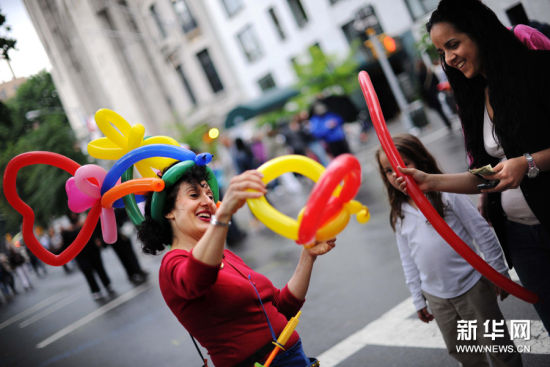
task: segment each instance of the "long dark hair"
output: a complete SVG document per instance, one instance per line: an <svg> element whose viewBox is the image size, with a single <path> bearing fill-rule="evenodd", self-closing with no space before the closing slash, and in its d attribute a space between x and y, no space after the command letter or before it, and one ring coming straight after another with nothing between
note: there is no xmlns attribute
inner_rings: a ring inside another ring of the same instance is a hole
<svg viewBox="0 0 550 367"><path fill-rule="evenodd" d="M438 174L442 173L435 159L418 138L409 134L403 134L393 137L394 144L401 156L413 162L416 168L427 173L431 173ZM402 208L402 204L408 201L409 197L392 186L388 180L380 161L381 147L375 153L376 160L378 164L380 174L386 188L391 209L390 212L390 225L395 232L395 226L398 219L403 219ZM441 192L427 192L426 195L438 213L444 218L444 204L441 197Z"/></svg>
<svg viewBox="0 0 550 367"><path fill-rule="evenodd" d="M149 193L146 198L144 220L138 227L138 237L142 244L142 251L154 255L164 250L166 246L171 246L173 239L173 232L170 223L166 220L159 222L155 220L151 217L151 203L152 193ZM171 211L174 207L181 183L186 182L192 184L199 184L204 181L207 181L209 176L205 166L194 165L191 169L184 173L181 177L175 184L165 188L166 196L162 214L165 215ZM173 165L165 169L163 173L167 171Z"/></svg>
<svg viewBox="0 0 550 367"><path fill-rule="evenodd" d="M481 66L484 76L478 75L470 79L466 78L462 72L448 65L442 55L441 63L453 90L465 134L466 147L473 159L470 166L479 166L478 158L485 155L484 146L478 143L482 140L483 130L482 126L485 96L484 89L488 87L490 103L494 111L493 121L495 133L501 143L513 142L521 146L526 145L518 131L528 123L533 123L533 112L529 109L533 104L530 97L533 93L533 87L527 75L532 64L534 51L528 50L498 19L494 12L478 0L442 0L431 16L426 26L429 33L435 23L448 22L459 32L467 34L477 45Z"/></svg>

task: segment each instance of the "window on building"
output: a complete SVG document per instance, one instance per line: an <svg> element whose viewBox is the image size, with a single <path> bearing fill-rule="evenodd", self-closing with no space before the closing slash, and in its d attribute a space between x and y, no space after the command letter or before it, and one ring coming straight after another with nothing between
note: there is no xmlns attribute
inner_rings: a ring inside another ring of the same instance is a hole
<svg viewBox="0 0 550 367"><path fill-rule="evenodd" d="M354 19L353 26L358 33L363 37L367 29L370 28L374 29L375 34L383 34L383 29L379 21L374 8L372 5L368 5L361 8L356 11Z"/></svg>
<svg viewBox="0 0 550 367"><path fill-rule="evenodd" d="M243 4L242 0L221 0L223 4L225 10L228 17L231 17L237 13L243 8Z"/></svg>
<svg viewBox="0 0 550 367"><path fill-rule="evenodd" d="M275 82L271 73L268 73L257 81L258 84L261 90L265 92L266 91L270 89L275 88L276 86Z"/></svg>
<svg viewBox="0 0 550 367"><path fill-rule="evenodd" d="M176 65L176 71L189 97L189 98L193 105L197 105L197 101L195 95L187 78L183 69L182 65L178 65L177 67Z"/></svg>
<svg viewBox="0 0 550 367"><path fill-rule="evenodd" d="M330 4L332 5L339 2L340 1L342 0L329 0Z"/></svg>
<svg viewBox="0 0 550 367"><path fill-rule="evenodd" d="M204 49L196 55L200 63L207 78L214 93L216 93L223 90L224 88L216 69L207 49Z"/></svg>
<svg viewBox="0 0 550 367"><path fill-rule="evenodd" d="M355 28L354 25L355 20L353 20L341 26L342 31L345 37L349 44L353 43L352 42L358 38L358 33Z"/></svg>
<svg viewBox="0 0 550 367"><path fill-rule="evenodd" d="M236 35L242 50L246 57L249 62L253 62L259 59L263 54L260 44L253 29L251 25L247 25L245 28Z"/></svg>
<svg viewBox="0 0 550 367"><path fill-rule="evenodd" d="M308 18L306 13L300 0L287 0L290 9L299 28L303 28L308 22Z"/></svg>
<svg viewBox="0 0 550 367"><path fill-rule="evenodd" d="M428 13L434 10L437 6L440 0L404 0L412 19L416 21L417 20L423 17Z"/></svg>
<svg viewBox="0 0 550 367"><path fill-rule="evenodd" d="M152 4L149 8L150 13L156 25L160 35L162 39L166 38L166 31L164 27L163 23L156 9L156 5Z"/></svg>
<svg viewBox="0 0 550 367"><path fill-rule="evenodd" d="M282 27L276 12L274 8L272 6L268 11L270 17L273 23L278 35L280 40L284 40L286 39L286 35Z"/></svg>
<svg viewBox="0 0 550 367"><path fill-rule="evenodd" d="M174 9L182 26L184 33L188 33L197 28L198 26L196 21L185 0L171 0Z"/></svg>

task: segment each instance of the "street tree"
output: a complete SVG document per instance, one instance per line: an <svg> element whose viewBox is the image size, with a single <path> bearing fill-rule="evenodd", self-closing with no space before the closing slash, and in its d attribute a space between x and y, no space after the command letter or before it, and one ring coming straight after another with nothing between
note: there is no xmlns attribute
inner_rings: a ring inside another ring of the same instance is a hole
<svg viewBox="0 0 550 367"><path fill-rule="evenodd" d="M16 43L16 39L10 38L8 34L11 30L10 26L6 24L6 16L2 12L0 7L0 54L5 60L10 61L9 52L10 50L15 49Z"/></svg>
<svg viewBox="0 0 550 367"><path fill-rule="evenodd" d="M81 151L77 141L62 107L50 74L44 71L33 76L20 86L15 96L0 107L2 126L0 130L0 167L3 172L10 159L21 153L32 151L46 151L58 153L70 158L80 164L87 164L87 158ZM17 187L19 195L33 208L36 216L36 224L46 226L55 218L66 213L67 209L67 197L64 189L66 180L71 176L64 171L47 165L36 165L21 169L17 177ZM0 202L0 209L6 221L6 230L13 233L19 230L21 222L21 216L13 210L2 195Z"/></svg>
<svg viewBox="0 0 550 367"><path fill-rule="evenodd" d="M263 115L259 118L259 126L268 123L274 126L281 121L288 120L299 111L307 109L317 96L324 94L350 95L359 88L357 81L357 69L359 65L358 56L359 45L355 44L350 48L350 52L342 59L334 55L327 55L317 46L313 46L309 48L309 54L306 60L296 60L294 63L294 69L298 80L294 86L300 93L288 101L286 105L281 108Z"/></svg>

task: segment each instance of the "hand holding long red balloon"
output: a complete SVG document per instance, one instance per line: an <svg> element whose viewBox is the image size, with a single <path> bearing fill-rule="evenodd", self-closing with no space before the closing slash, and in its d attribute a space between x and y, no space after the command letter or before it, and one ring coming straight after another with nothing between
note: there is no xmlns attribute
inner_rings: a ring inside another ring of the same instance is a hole
<svg viewBox="0 0 550 367"><path fill-rule="evenodd" d="M395 146L387 129L377 96L369 76L364 70L359 73L359 82L369 110L377 135L394 171L399 176L403 176L407 186L407 191L415 203L435 229L457 253L461 255L475 269L496 285L511 294L529 303L536 303L539 297L534 293L522 287L497 271L488 264L465 243L460 239L441 217L433 207L413 179L406 175L402 175L397 168L405 166Z"/></svg>

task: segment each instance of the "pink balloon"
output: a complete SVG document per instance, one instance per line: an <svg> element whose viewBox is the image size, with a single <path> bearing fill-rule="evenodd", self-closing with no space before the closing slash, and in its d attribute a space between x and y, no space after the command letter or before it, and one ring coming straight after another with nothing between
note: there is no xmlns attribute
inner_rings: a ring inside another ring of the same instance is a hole
<svg viewBox="0 0 550 367"><path fill-rule="evenodd" d="M65 187L68 197L68 205L71 210L78 213L82 212L92 207L101 200L101 187L106 175L105 169L96 165L90 164L79 167L76 171L75 175L67 180ZM100 216L100 220L102 232L102 236L105 243L111 244L117 241L117 229L115 213L113 208L102 208Z"/></svg>
<svg viewBox="0 0 550 367"><path fill-rule="evenodd" d="M114 244L117 240L117 227L115 214L114 209L110 208L102 208L100 218L101 227L102 231L102 235L104 242L108 244Z"/></svg>
<svg viewBox="0 0 550 367"><path fill-rule="evenodd" d="M96 165L90 164L82 166L76 171L75 176L75 181L78 188L81 192L86 194L91 197L96 198L96 199L101 197L101 193L100 191L101 185L106 175L105 169ZM96 180L98 184L93 183L90 179L91 178Z"/></svg>
<svg viewBox="0 0 550 367"><path fill-rule="evenodd" d="M96 203L98 199L90 196L80 191L76 184L74 176L66 180L65 189L67 194L68 200L68 206L70 210L76 213L81 213L92 207Z"/></svg>

